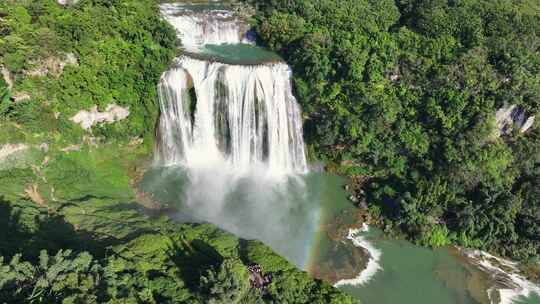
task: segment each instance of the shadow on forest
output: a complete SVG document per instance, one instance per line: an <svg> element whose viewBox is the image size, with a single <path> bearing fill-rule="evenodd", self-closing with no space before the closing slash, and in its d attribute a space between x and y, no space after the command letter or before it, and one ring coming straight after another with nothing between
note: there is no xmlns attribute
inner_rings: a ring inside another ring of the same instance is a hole
<svg viewBox="0 0 540 304"><path fill-rule="evenodd" d="M94 232L81 229L66 221L62 215L50 212L44 208L40 208L34 204L25 200L14 202L10 202L0 195L0 255L8 260L17 253L23 253L23 258L31 261L37 259L41 250L46 249L50 254L62 249L71 249L75 251L87 251L97 258L102 258L106 256L108 247L128 242L146 233L155 233L155 230L145 227L138 227L134 225L130 227L131 231L120 238L114 235L96 238ZM104 227L114 232L116 228L131 226L132 222L117 221L104 217L102 223L94 225L91 230L99 230ZM110 211L137 210L137 203L120 203L106 208ZM93 217L98 215L88 214Z"/></svg>
<svg viewBox="0 0 540 304"><path fill-rule="evenodd" d="M48 210L38 207L29 202L23 201L13 203L0 196L0 244L0 255L8 259L17 253L23 253L23 258L30 260L35 260L39 256L39 252L44 249L50 253L67 248L79 251L87 251L98 257L105 255L105 249L101 243L93 239L90 233L82 231L77 231L73 225L67 222L61 215L49 213Z"/></svg>
<svg viewBox="0 0 540 304"><path fill-rule="evenodd" d="M0 255L8 260L17 253L23 253L23 258L30 261L36 261L41 250L46 250L51 254L61 249L71 249L75 251L87 251L97 258L105 257L109 247L127 243L145 234L154 234L159 232L148 226L144 217L140 217L141 208L137 203L127 202L119 203L99 209L94 213L84 214L93 223L90 231L75 226L71 223L67 222L61 214L51 212L45 208L41 208L30 202L23 200L12 202L0 195ZM209 245L199 240L195 240L176 245L182 250L170 250L170 259L181 265L186 277L198 278L199 274L216 265L220 265L223 259L219 253ZM107 216L117 214L117 217Z"/></svg>
<svg viewBox="0 0 540 304"><path fill-rule="evenodd" d="M244 239L239 239L238 247L238 251L239 257L243 264L246 265L250 265L253 263L249 260L248 255L248 241Z"/></svg>
<svg viewBox="0 0 540 304"><path fill-rule="evenodd" d="M199 289L201 276L205 274L208 270L218 268L223 261L223 257L210 245L200 240L192 240L190 241L182 240L182 242L174 242L169 249L168 252L169 259L174 262L180 272L180 276L184 281L189 289L195 292Z"/></svg>

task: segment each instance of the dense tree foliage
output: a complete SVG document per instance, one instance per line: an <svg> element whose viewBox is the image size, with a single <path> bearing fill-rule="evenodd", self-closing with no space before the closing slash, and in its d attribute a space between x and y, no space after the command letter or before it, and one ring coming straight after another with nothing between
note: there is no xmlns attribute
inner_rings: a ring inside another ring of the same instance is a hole
<svg viewBox="0 0 540 304"><path fill-rule="evenodd" d="M100 266L94 262L91 255L84 253L74 256L70 250L64 251L60 250L55 256L49 256L46 251L42 251L39 258L39 263L35 265L21 261L21 255L15 255L9 263L2 263L4 258L0 257L0 293L3 299L9 299L13 302L55 303L62 299L67 303L89 303L97 301L96 291L102 275Z"/></svg>
<svg viewBox="0 0 540 304"><path fill-rule="evenodd" d="M19 1L9 0L0 2L0 63L11 73L14 83L12 96L28 96L24 99L8 104L5 98L0 104L0 111L4 109L3 119L7 118L37 131L61 134L66 137L80 138L82 130L68 120L79 110L88 110L95 104L102 111L109 104L114 103L128 107L131 113L127 122L104 127L94 130L95 135L122 137L152 134L157 113L156 84L162 72L168 65L175 54L176 36L173 29L158 17L156 1L82 0L73 5L61 6L54 0Z"/></svg>
<svg viewBox="0 0 540 304"><path fill-rule="evenodd" d="M449 242L495 250L502 254L522 259L538 257L540 251L538 182L540 166L540 143L538 123L527 133L514 132L499 138L495 133L495 111L512 103L519 106L530 116L540 112L540 5L535 0L395 0L272 0L268 1L249 1L259 8L256 26L262 42L280 53L293 68L295 89L306 116L305 133L313 155L337 164L340 171L352 176L361 176L372 215L381 215L387 228L398 227L420 243L443 246Z"/></svg>

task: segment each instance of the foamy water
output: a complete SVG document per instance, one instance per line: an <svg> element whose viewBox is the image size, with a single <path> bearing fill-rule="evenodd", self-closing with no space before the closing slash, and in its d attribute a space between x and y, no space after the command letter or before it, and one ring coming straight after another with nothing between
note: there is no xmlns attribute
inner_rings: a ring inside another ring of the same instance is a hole
<svg viewBox="0 0 540 304"><path fill-rule="evenodd" d="M501 258L492 255L486 252L478 250L466 250L462 249L466 256L470 258L472 262L487 273L498 282L504 282L508 286L501 288L493 287L487 290L488 296L492 304L510 304L524 297L529 297L534 293L540 296L540 287L528 280L523 276L519 274L519 270L517 268L518 263ZM508 270L501 269L503 267L507 268Z"/></svg>
<svg viewBox="0 0 540 304"><path fill-rule="evenodd" d="M362 248L368 251L369 255L369 260L367 264L365 269L360 272L358 276L352 279L346 279L338 281L334 286L337 287L345 285L356 285L354 286L362 285L370 281L373 276L380 270L383 270L379 263L382 254L380 250L376 249L361 233L369 232L369 226L366 224L364 222L362 228L358 229L350 229L348 234L347 239L351 240L356 247Z"/></svg>
<svg viewBox="0 0 540 304"><path fill-rule="evenodd" d="M239 20L232 12L218 9L206 9L194 11L184 4L176 3L166 3L159 6L164 19L174 26L182 42L182 45L186 51L193 52L199 52L204 45L213 44L236 44L240 43L251 44L255 43L246 35L247 29L247 25Z"/></svg>

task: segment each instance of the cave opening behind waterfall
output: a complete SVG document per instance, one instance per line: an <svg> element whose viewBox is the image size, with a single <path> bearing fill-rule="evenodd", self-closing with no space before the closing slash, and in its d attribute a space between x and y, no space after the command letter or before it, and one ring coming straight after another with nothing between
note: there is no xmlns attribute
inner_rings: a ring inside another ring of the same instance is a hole
<svg viewBox="0 0 540 304"><path fill-rule="evenodd" d="M255 130L252 134L248 135L242 134L242 136L249 136L249 152L253 157L252 161L267 161L269 152L269 136L267 120L268 120L266 107L263 98L257 91L256 87L252 87L253 105L250 105L249 97L250 93L246 92L243 96L236 96L241 99L241 104L240 113L235 114L229 113L234 110L229 105L233 96L227 86L224 76L226 67L221 67L218 73L215 85L214 121L215 127L215 135L218 148L224 155L230 155L232 151L232 142L231 125L236 124L232 120L237 119L236 125L249 125L249 129ZM191 112L193 127L195 123L194 119L195 113ZM189 108L196 112L196 104ZM262 87L260 83L255 85Z"/></svg>
<svg viewBox="0 0 540 304"><path fill-rule="evenodd" d="M194 87L193 86L188 88L186 93L185 95L186 97L184 101L184 107L188 110L188 114L190 118L191 123L192 127L195 123L195 116L197 108L197 97L196 92Z"/></svg>
<svg viewBox="0 0 540 304"><path fill-rule="evenodd" d="M214 121L216 133L215 135L219 150L226 155L230 155L231 151L231 133L229 123L230 118L228 114L228 100L227 96L229 95L228 89L225 83L223 71L224 68L221 68L218 74L217 80L215 84L215 110Z"/></svg>
<svg viewBox="0 0 540 304"><path fill-rule="evenodd" d="M269 143L268 136L269 136L266 116L267 114L264 101L258 96L256 91L256 89L254 93L255 99L255 116L254 114L255 120L255 126L257 130L260 130L260 134L262 134L262 145L261 149L262 157L263 161L267 161L269 152Z"/></svg>

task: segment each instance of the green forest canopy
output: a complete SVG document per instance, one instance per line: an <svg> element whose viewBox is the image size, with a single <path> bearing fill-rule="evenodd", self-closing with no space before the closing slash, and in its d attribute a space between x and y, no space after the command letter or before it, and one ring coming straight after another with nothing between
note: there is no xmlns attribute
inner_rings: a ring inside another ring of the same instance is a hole
<svg viewBox="0 0 540 304"><path fill-rule="evenodd" d="M293 68L296 94L307 118L304 130L313 155L339 165L338 170L351 176L363 176L371 214L382 218L386 228L398 227L414 240L426 245L443 245L450 242L492 250L519 259L539 258L540 248L540 134L538 124L525 134L514 132L499 138L494 135L496 109L515 103L529 115L538 115L540 108L540 4L534 0L279 0L249 1L259 8L256 26L262 42L282 55Z"/></svg>
<svg viewBox="0 0 540 304"><path fill-rule="evenodd" d="M125 122L95 128L93 135L122 138L152 134L158 110L157 103L156 85L162 72L167 68L176 53L177 39L173 28L160 19L156 1L82 0L75 5L61 6L54 0L23 1L8 0L0 2L0 12L6 16L0 18L0 64L8 70L14 79L13 95L20 93L30 95L27 100L7 105L4 101L0 105L1 119L7 119L23 125L32 131L58 135L69 140L82 138L82 129L68 120L75 113L82 109L87 110L96 104L102 112L108 104L115 103L129 108L131 117ZM59 72L54 70L54 62L60 62L71 54L78 62L74 65L67 65ZM44 73L31 73L37 70L49 71Z"/></svg>

